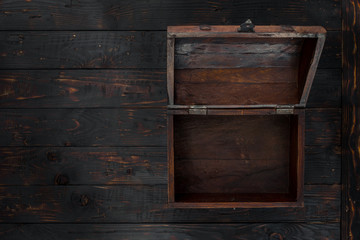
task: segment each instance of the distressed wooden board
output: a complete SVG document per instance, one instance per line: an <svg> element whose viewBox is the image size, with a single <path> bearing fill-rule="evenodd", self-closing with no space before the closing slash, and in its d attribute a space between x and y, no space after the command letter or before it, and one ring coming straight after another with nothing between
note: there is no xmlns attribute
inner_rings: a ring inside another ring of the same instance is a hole
<svg viewBox="0 0 360 240"><path fill-rule="evenodd" d="M360 162L360 150L359 146L360 140L360 113L359 109L360 95L358 84L360 77L360 62L359 58L360 54L359 48L360 44L360 35L359 31L360 25L360 6L358 1L348 0L342 2L343 27L342 25L343 53L342 106L342 181L343 185L342 204L342 224L341 231L343 240L354 240L360 238L360 170L359 166Z"/></svg>
<svg viewBox="0 0 360 240"><path fill-rule="evenodd" d="M146 70L148 69L120 70L86 70L0 70L0 108L68 108L113 107L158 106L167 104L166 95L166 69ZM307 107L340 107L341 103L341 69L318 69L314 81ZM244 71L238 70L235 75L232 70L214 70L211 75L213 79L218 80L222 75L226 76L227 81L250 81L256 78L259 69ZM199 70L195 70L196 75L191 77L187 74L187 70L182 70L176 72L183 81L190 81L195 80L200 82L207 80L207 74L197 74ZM278 69L276 72L271 69L261 70L269 73L265 76L275 76L277 81L282 80L278 76L289 76L292 74L286 69ZM266 82L271 82L272 78L262 79ZM246 78L247 74L254 77ZM286 82L288 78L282 78Z"/></svg>
<svg viewBox="0 0 360 240"><path fill-rule="evenodd" d="M211 2L200 0L189 2L181 0L164 2L159 0L151 1L142 0L138 1L122 1L108 0L99 2L94 0L80 1L45 1L35 0L27 2L6 0L0 6L1 12L0 16L1 29L23 30L64 30L68 29L99 30L166 30L167 25L232 24L239 24L250 18L258 25L270 24L275 25L287 24L292 25L324 25L330 30L341 30L340 7L340 2L333 0L322 0L314 2L303 1L283 1L279 0L273 1L268 0L264 1L257 0L253 1L234 2L229 0Z"/></svg>
<svg viewBox="0 0 360 240"><path fill-rule="evenodd" d="M92 107L110 107L151 106L166 105L166 92L165 81L166 77L163 70L138 69L134 70L129 70L50 70L38 70L0 71L0 106L3 108L44 107L42 108L79 107L83 108Z"/></svg>
<svg viewBox="0 0 360 240"><path fill-rule="evenodd" d="M235 84L231 83L175 83L175 104L182 105L251 105L274 104L295 104L299 103L297 85L294 81L289 83L271 83L257 84L239 83ZM223 98L225 94L226 98Z"/></svg>
<svg viewBox="0 0 360 240"><path fill-rule="evenodd" d="M0 152L0 185L79 185L98 184L102 185L107 184L137 184L141 183L154 184L166 184L167 180L167 168L166 147L136 148L72 147L1 147ZM341 157L340 146L329 146L325 148L317 146L307 146L305 149L305 184L340 184L341 166Z"/></svg>
<svg viewBox="0 0 360 240"><path fill-rule="evenodd" d="M305 208L297 208L243 209L177 209L167 207L167 185L157 185L153 186L141 185L103 186L97 186L22 186L0 187L0 221L8 223L71 222L116 222L120 223L163 222L199 222L203 223L210 222L247 222L314 221L339 222L340 214L340 201L341 187L337 185L305 185Z"/></svg>
<svg viewBox="0 0 360 240"><path fill-rule="evenodd" d="M267 83L271 84L282 83L296 82L297 74L296 70L292 68L266 68L256 67L254 68L231 68L209 69L183 69L175 70L175 74L174 79L176 83L198 83L196 84L205 83L216 83L220 84L229 83L244 83L254 84L263 83Z"/></svg>
<svg viewBox="0 0 360 240"><path fill-rule="evenodd" d="M71 68L166 68L166 32L150 31L146 32L134 31L48 31L22 32L12 32L5 31L0 36L0 69L6 69L10 68L21 69L27 68L36 69L50 68L54 69Z"/></svg>
<svg viewBox="0 0 360 240"><path fill-rule="evenodd" d="M166 31L4 31L0 36L0 69L32 69L95 68L166 68ZM327 38L319 65L319 68L341 68L341 42L339 38L340 31L328 32Z"/></svg>
<svg viewBox="0 0 360 240"><path fill-rule="evenodd" d="M149 147L114 148L90 147L80 148L68 147L64 148L60 147L44 148L11 148L0 148L0 185L83 185L100 184L104 185L127 184L166 184L167 169L165 148Z"/></svg>
<svg viewBox="0 0 360 240"><path fill-rule="evenodd" d="M160 109L55 109L0 109L0 146L166 146L166 109ZM306 111L306 132L305 145L310 146L335 146L340 145L340 113L339 109L315 109Z"/></svg>
<svg viewBox="0 0 360 240"><path fill-rule="evenodd" d="M0 237L5 240L12 239L22 239L27 238L31 239L46 240L50 238L54 240L73 240L81 238L92 240L93 239L124 240L128 239L137 240L154 240L185 239L200 240L204 239L213 240L241 239L243 240L266 239L290 239L313 240L338 240L340 235L339 223L310 223L308 224L300 223L235 224L157 224L56 224L49 224L0 224Z"/></svg>
<svg viewBox="0 0 360 240"><path fill-rule="evenodd" d="M36 110L26 109L19 109L15 110L9 109L7 110L0 110L0 146L165 146L166 142L166 111L162 109L55 109L41 109Z"/></svg>

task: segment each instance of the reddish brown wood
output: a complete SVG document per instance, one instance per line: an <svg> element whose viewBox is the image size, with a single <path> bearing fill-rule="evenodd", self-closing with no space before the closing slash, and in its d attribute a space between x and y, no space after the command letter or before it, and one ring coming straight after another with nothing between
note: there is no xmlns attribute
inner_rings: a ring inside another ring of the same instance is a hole
<svg viewBox="0 0 360 240"><path fill-rule="evenodd" d="M303 196L304 174L304 109L310 90L325 38L325 30L320 27L299 27L265 26L256 27L255 33L239 33L234 26L209 26L207 30L192 26L168 27L168 35L175 39L173 53L168 54L172 62L168 63L169 102L168 111L170 124L168 129L169 159L169 204L175 207L210 207L302 207L304 200Z"/></svg>
<svg viewBox="0 0 360 240"><path fill-rule="evenodd" d="M257 109L258 115L240 115L235 116L211 115L204 116L198 115L173 115L173 122L168 126L172 127L173 140L170 152L171 164L169 175L174 176L174 185L170 184L171 193L175 198L173 207L228 207L302 206L303 200L302 196L304 151L303 132L304 111L300 111L298 115L267 115L266 111L261 115L261 109ZM265 202L282 202L274 205L269 204L261 205ZM251 204L242 204L250 200Z"/></svg>
<svg viewBox="0 0 360 240"><path fill-rule="evenodd" d="M209 26L210 30L205 31L195 26L168 27L168 50L175 51L168 53L168 93L170 105L174 104L189 105L246 105L281 104L298 104L302 106L306 104L325 39L326 30L321 27L293 27L271 26L256 26L254 33L237 33L238 26Z"/></svg>

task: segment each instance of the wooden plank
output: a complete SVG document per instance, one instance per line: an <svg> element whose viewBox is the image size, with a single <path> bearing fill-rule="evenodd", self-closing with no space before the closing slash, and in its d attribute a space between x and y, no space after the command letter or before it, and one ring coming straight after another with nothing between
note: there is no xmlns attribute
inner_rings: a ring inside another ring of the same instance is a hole
<svg viewBox="0 0 360 240"><path fill-rule="evenodd" d="M296 82L297 74L296 69L290 68L266 68L257 67L253 68L237 68L203 69L183 69L175 70L175 81L178 83L232 83L247 83L251 84L264 83L270 83L274 84L279 83L283 83Z"/></svg>
<svg viewBox="0 0 360 240"><path fill-rule="evenodd" d="M191 38L176 38L175 55L179 56L188 55L205 54L224 55L235 54L233 55L250 54L264 54L277 53L298 54L301 49L302 39L273 38L269 37L264 39L262 38L242 38L243 34L238 34L238 38L199 38L195 37ZM271 32L271 28L278 28L275 26L261 26ZM197 29L195 33L202 32ZM255 27L258 31L259 26ZM231 28L235 28L239 27L237 26Z"/></svg>
<svg viewBox="0 0 360 240"><path fill-rule="evenodd" d="M51 109L0 109L0 146L166 146L166 110L161 109ZM310 146L336 146L340 145L340 113L339 109L315 109L306 111L306 137L305 145Z"/></svg>
<svg viewBox="0 0 360 240"><path fill-rule="evenodd" d="M360 25L360 6L358 1L348 0L342 1L342 17L343 15L342 37L343 57L342 61L343 67L342 90L342 180L343 185L342 204L342 222L341 231L343 240L352 240L360 238L360 173L359 162L360 164L360 150L359 146L360 138L360 130L359 126L360 113L359 109L360 93L358 86L358 81L360 78L360 63L359 59L360 53L359 49L360 43L360 35L359 31Z"/></svg>
<svg viewBox="0 0 360 240"><path fill-rule="evenodd" d="M83 185L100 184L104 185L125 184L166 184L166 153L165 148L147 148L141 147L123 148L83 147L79 148L69 147L64 148L60 147L44 148L0 148L0 185Z"/></svg>
<svg viewBox="0 0 360 240"><path fill-rule="evenodd" d="M136 148L122 148L116 147L112 148L96 147L43 147L0 147L0 185L85 185L92 184L97 185L112 184L137 184L141 183L154 184L167 184L167 170L166 147ZM340 146L330 146L323 148L319 146L307 146L305 149L305 184L340 184L341 158Z"/></svg>
<svg viewBox="0 0 360 240"><path fill-rule="evenodd" d="M137 69L135 70L64 70L60 71L56 70L49 71L41 70L35 70L27 71L23 70L13 71L0 71L0 107L5 108L50 108L79 107L83 108L92 107L113 107L144 106L157 106L166 104L165 74L163 70Z"/></svg>
<svg viewBox="0 0 360 240"><path fill-rule="evenodd" d="M148 31L150 32L130 31L48 31L21 32L5 31L0 36L0 69L6 69L10 68L19 69L29 68L34 69L54 68L58 69L67 68L166 68L166 32Z"/></svg>
<svg viewBox="0 0 360 240"><path fill-rule="evenodd" d="M148 106L155 106L166 105L166 69L150 70L146 69L106 70L84 70L0 70L0 108L75 108ZM341 69L318 69L314 81L307 107L341 107ZM258 78L259 72L257 68L250 70L215 70L211 72L211 77L217 81L220 77L230 82L237 81L250 81ZM202 70L189 70L195 73L190 75L187 70L178 70L177 75L184 81L208 81L209 73L202 73ZM286 76L291 76L289 69L277 69L277 71L268 68L260 70L264 72L263 76L273 76L276 81L287 80ZM272 82L272 77L266 77L261 80L267 82Z"/></svg>
<svg viewBox="0 0 360 240"><path fill-rule="evenodd" d="M289 82L285 83L262 83L264 84L232 83L175 83L175 104L184 105L251 105L274 104L295 104L299 103L296 82ZM226 98L223 98L225 94Z"/></svg>
<svg viewBox="0 0 360 240"><path fill-rule="evenodd" d="M165 146L166 142L166 113L164 109L57 109L38 109L34 110L28 109L9 109L7 110L0 110L0 146Z"/></svg>
<svg viewBox="0 0 360 240"><path fill-rule="evenodd" d="M243 68L266 67L276 67L278 68L291 67L295 68L298 64L298 54L278 53L267 53L259 55L255 54L245 54L202 54L180 55L175 55L175 69L183 69L212 68Z"/></svg>
<svg viewBox="0 0 360 240"><path fill-rule="evenodd" d="M166 68L167 36L165 31L22 31L3 31L0 37L0 69L60 69L67 68L71 69L86 68ZM327 38L319 65L319 68L341 68L341 46L340 31L335 31L328 34Z"/></svg>
<svg viewBox="0 0 360 240"><path fill-rule="evenodd" d="M245 209L179 209L167 207L167 185L157 185L153 186L141 185L106 186L100 186L22 186L0 187L0 221L5 223L76 222L116 222L120 223L163 222L199 222L203 223L212 222L265 222L296 221L339 222L340 214L340 199L341 189L340 185L305 185L305 207L279 208L261 209L263 208Z"/></svg>
<svg viewBox="0 0 360 240"><path fill-rule="evenodd" d="M67 30L71 29L76 30L80 29L87 30L165 30L168 25L191 25L212 24L216 25L227 24L240 24L246 20L245 16L250 17L256 25L281 25L285 24L294 25L325 25L328 30L341 30L340 2L335 0L322 0L314 2L302 1L284 1L278 0L234 2L229 0L208 2L202 0L192 1L191 3L180 0L164 2L159 0L148 1L144 0L134 1L127 0L120 2L113 0L108 0L99 2L93 0L64 2L59 0L55 1L47 1L33 0L25 3L21 1L2 1L0 7L2 14L0 14L1 30L7 29L12 30Z"/></svg>
<svg viewBox="0 0 360 240"><path fill-rule="evenodd" d="M100 238L111 240L124 240L128 239L137 240L141 240L145 239L150 240L187 239L200 240L204 239L213 240L240 239L244 240L265 239L291 239L314 240L335 240L340 238L339 223L311 223L307 224L301 223L276 223L234 224L145 224L53 224L49 223L47 224L0 224L0 235L4 240L11 239L15 240L25 238L43 240L51 239L56 240L66 239L71 240L79 239L79 236L91 240Z"/></svg>

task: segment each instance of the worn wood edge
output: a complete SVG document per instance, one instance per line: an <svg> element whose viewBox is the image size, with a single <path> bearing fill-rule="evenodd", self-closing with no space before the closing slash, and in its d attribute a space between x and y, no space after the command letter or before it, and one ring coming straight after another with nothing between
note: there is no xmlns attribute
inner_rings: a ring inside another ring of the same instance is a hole
<svg viewBox="0 0 360 240"><path fill-rule="evenodd" d="M168 102L170 105L174 104L174 60L175 48L174 50L175 42L175 38L169 37L168 36L167 43L167 88L168 98Z"/></svg>
<svg viewBox="0 0 360 240"><path fill-rule="evenodd" d="M167 182L168 188L168 201L169 203L173 203L175 199L175 195L174 168L174 128L173 115L168 115L167 118L168 127L167 132L168 130L167 139L168 143L167 141L168 147L167 145L168 151L167 149L168 165L168 184Z"/></svg>
<svg viewBox="0 0 360 240"><path fill-rule="evenodd" d="M168 224L164 223L158 224L122 224L116 223L104 224L98 223L94 224L82 223L55 224L51 223L39 224L0 224L0 235L6 239L24 239L24 236L31 239L46 240L50 238L54 240L67 239L78 239L80 235L88 239L99 239L100 236L110 240L123 240L128 239L139 240L148 239L146 240L190 239L199 240L206 239L210 240L229 239L240 239L244 240L265 239L304 239L311 240L338 239L340 234L339 227L339 223L309 222L304 223L231 223L203 224L205 223L189 224L184 223Z"/></svg>
<svg viewBox="0 0 360 240"><path fill-rule="evenodd" d="M205 208L209 209L218 208L234 208L232 209L241 208L277 208L300 207L304 207L304 202L300 200L299 201L293 202L215 202L217 203L209 202L176 202L168 203L168 207L171 208L200 208L198 209Z"/></svg>
<svg viewBox="0 0 360 240"><path fill-rule="evenodd" d="M256 25L254 29L254 33L247 33L243 36L249 36L254 35L255 37L257 33L279 33L290 34L286 36L293 36L294 33L300 37L306 37L310 34L318 34L320 35L326 33L326 29L321 26L290 26L268 25ZM239 25L209 25L210 30L202 31L199 26L167 26L167 30L170 35L175 34L184 33L197 33L201 32L214 33L229 33L238 32ZM241 35L244 33L240 33Z"/></svg>
<svg viewBox="0 0 360 240"><path fill-rule="evenodd" d="M325 34L318 38L315 49L314 55L311 61L311 64L309 68L308 73L306 77L304 89L300 100L300 104L306 105L310 92L312 86L316 71L321 55L325 42L326 37Z"/></svg>
<svg viewBox="0 0 360 240"><path fill-rule="evenodd" d="M359 56L360 36L359 32L360 24L360 6L358 1L350 0L344 0L342 3L342 64L343 68L342 87L342 195L341 218L341 240L351 240L360 239L360 216L359 212L360 206L360 193L359 172L360 156L359 141L360 137L359 122L359 101L360 95L357 83L360 78L360 74L359 70L360 66Z"/></svg>

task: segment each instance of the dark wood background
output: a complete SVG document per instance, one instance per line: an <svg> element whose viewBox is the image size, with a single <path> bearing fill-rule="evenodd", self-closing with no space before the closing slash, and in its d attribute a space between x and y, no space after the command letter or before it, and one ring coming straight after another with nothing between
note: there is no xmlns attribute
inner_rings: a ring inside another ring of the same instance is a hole
<svg viewBox="0 0 360 240"><path fill-rule="evenodd" d="M0 239L7 239L256 239L340 239L341 201L341 89L342 70L341 35L342 26L341 5L340 0L303 0L201 1L179 1L141 0L137 1L93 0L31 0L27 1L3 0L0 4L0 220ZM166 25L215 24L238 25L250 17L256 25L321 25L327 29L328 35L307 106L306 119L305 202L305 208L261 209L167 209L166 108Z"/></svg>

